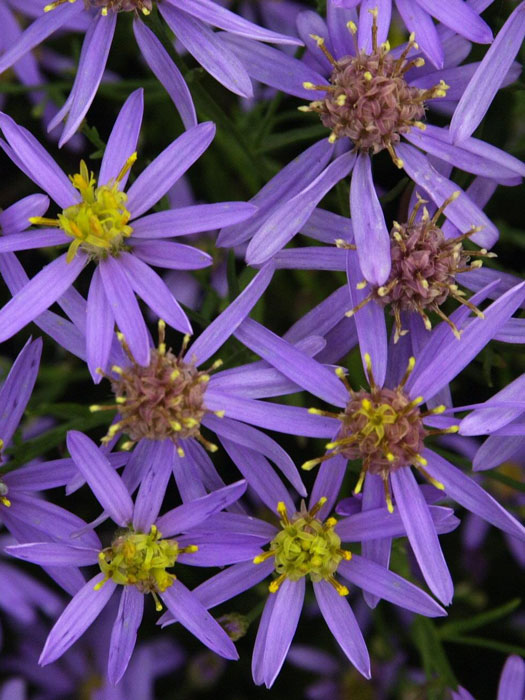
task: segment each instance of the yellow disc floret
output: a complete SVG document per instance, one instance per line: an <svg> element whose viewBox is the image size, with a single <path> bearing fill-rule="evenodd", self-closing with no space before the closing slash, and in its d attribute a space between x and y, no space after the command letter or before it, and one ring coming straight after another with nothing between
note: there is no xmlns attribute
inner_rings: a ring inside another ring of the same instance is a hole
<svg viewBox="0 0 525 700"><path fill-rule="evenodd" d="M100 588L109 578L119 585L134 585L143 593L152 593L159 608L156 593L161 593L171 586L176 576L166 570L173 567L180 553L189 553L197 551L197 547L192 545L181 549L175 539L164 539L154 524L149 533L143 533L131 529L118 532L110 547L101 551L99 555L99 565L102 572L105 576L104 580L98 583L95 588Z"/></svg>
<svg viewBox="0 0 525 700"><path fill-rule="evenodd" d="M127 195L120 190L120 181L131 168L137 157L135 152L127 161L116 178L103 185L97 187L94 173L89 171L84 160L80 164L80 172L70 177L72 184L79 192L82 198L80 202L64 209L55 219L40 217L32 217L28 220L33 224L60 228L73 239L68 250L66 260L70 263L80 247L94 260L104 259L109 255L117 255L124 247L126 238L131 235L133 230L129 223L132 214L126 209Z"/></svg>
<svg viewBox="0 0 525 700"><path fill-rule="evenodd" d="M334 529L337 522L335 518L329 518L323 522L315 516L327 499L323 498L308 512L302 504L301 510L289 520L284 503L279 503L277 510L281 518L281 529L271 542L270 549L253 560L257 564L272 556L275 558L275 570L279 575L269 586L270 592L275 593L285 578L295 582L308 574L314 583L325 579L332 584L341 595L347 595L349 590L333 577L342 559L350 560L351 553L341 549L341 541Z"/></svg>
<svg viewBox="0 0 525 700"><path fill-rule="evenodd" d="M82 197L82 202L67 208L58 217L59 225L65 233L74 239L69 248L67 256L68 261L72 260L79 246L95 258L100 258L118 251L122 246L124 239L132 234L132 227L128 225L130 213L126 208L127 195L119 189L118 180L111 184L97 187L93 173L89 173L86 165L83 160L80 165L80 172L71 177L71 181Z"/></svg>

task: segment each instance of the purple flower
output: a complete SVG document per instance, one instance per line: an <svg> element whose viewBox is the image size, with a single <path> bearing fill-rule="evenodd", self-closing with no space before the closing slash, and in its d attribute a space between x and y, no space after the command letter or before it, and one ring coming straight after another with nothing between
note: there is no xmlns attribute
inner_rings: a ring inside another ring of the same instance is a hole
<svg viewBox="0 0 525 700"><path fill-rule="evenodd" d="M280 499L287 489L270 464L272 461L302 496L306 493L294 463L277 442L252 426L282 428L304 420L315 432L324 420L309 415L305 409L286 406L273 406L268 412L268 404L251 400L246 404L246 396L264 397L274 395L276 388L294 391L298 388L272 368L256 363L221 371L222 360L218 359L207 368L205 364L220 348L247 316L267 287L273 275L273 265L264 266L234 302L218 316L200 336L191 343L189 335L183 338L181 350L176 354L166 343L164 321L159 322L159 348L152 349L149 364L140 367L122 338L125 352L106 377L111 383L116 402L108 405L92 405L91 411L116 410L117 415L102 442L110 443L124 433L129 438L123 447L129 449L135 445L125 471L132 491L143 477L144 455L164 447L183 501L198 497L225 484L206 452L216 452L219 447L202 436L203 427L215 433L230 457L262 500L273 505L277 493ZM69 492L83 484L80 478L69 485Z"/></svg>
<svg viewBox="0 0 525 700"><path fill-rule="evenodd" d="M30 221L47 228L7 236L0 241L0 252L27 249L44 246L69 244L68 252L50 263L16 294L0 313L3 325L2 340L10 337L38 316L65 293L90 261L97 263L89 290L85 321L88 365L92 373L107 364L115 321L124 334L137 362L147 365L150 347L149 335L135 295L139 295L155 313L183 332L192 332L188 319L162 280L148 265L179 269L194 269L211 265L211 257L199 250L164 239L247 218L253 213L253 206L242 203L224 203L181 208L143 216L206 149L214 136L215 126L206 122L187 131L163 151L134 182L126 194L123 190L131 168L137 157L135 150L143 114L143 92L137 89L126 101L113 128L101 165L98 183L83 161L78 173L69 180L31 134L5 115L0 115L0 125L9 145L4 147L15 163L49 194L62 210L56 219L32 217Z"/></svg>
<svg viewBox="0 0 525 700"><path fill-rule="evenodd" d="M279 205L259 211L259 217L245 233L234 237L231 230L218 239L223 246L241 242L251 237L246 256L248 264L258 264L272 257L298 232L321 199L334 184L353 170L350 194L353 229L362 273L369 282L384 286L390 271L390 248L388 230L373 182L371 156L386 149L398 167L403 168L439 207L459 189L414 146L473 173L483 160L485 168L498 167L506 155L498 150L489 154L483 151L485 144L478 142L462 143L463 152L454 148L447 129L427 130L423 121L426 105L446 98L453 103L459 99L472 74L470 66L458 66L452 49L446 71L427 71L423 66L424 60L417 52L414 36L406 44L391 51L387 39L389 21L383 22L380 9L360 14L358 24L355 10L345 11L328 5L327 25L316 13L306 12L298 18L299 32L307 47L306 60L300 61L272 48L238 37L226 37L228 42L246 64L252 77L297 97L318 97L300 110L319 114L322 123L331 131L329 142L337 145L337 153L353 148L355 158L341 156L298 192L283 192ZM497 229L464 192L460 191L460 197L448 205L447 218L463 233L475 226L483 226L483 246L492 246L497 237ZM517 171L505 171L510 182L515 185ZM402 143L402 137L412 144Z"/></svg>
<svg viewBox="0 0 525 700"><path fill-rule="evenodd" d="M453 586L427 506L410 467L414 467L436 487L465 507L505 531L524 540L525 529L476 483L424 444L428 436L458 431L455 420L441 414L447 409L439 400L439 393L489 341L523 301L525 293L525 282L505 294L486 309L484 319L477 318L465 324L469 309L458 309L452 316L463 330L461 341L456 340L443 323L434 330L417 356L408 358L404 346L391 355L377 346L360 346L371 389L352 390L341 367L333 372L249 319L239 327L235 336L290 379L320 398L339 407L336 413L312 408L310 412L332 422L332 440L327 444L328 454L309 461L303 467L309 469L324 462L313 493L314 499L325 495L333 505L346 470L347 459L362 459L362 470L355 491L359 492L365 485L363 504L364 510L385 504L393 511L391 489L417 560L429 587L444 604L451 603ZM390 539L384 538L371 557L384 564L389 561ZM424 400L429 407L425 412L419 409Z"/></svg>
<svg viewBox="0 0 525 700"><path fill-rule="evenodd" d="M134 12L133 27L137 41L145 59L165 87L178 108L184 123L188 128L196 125L196 117L190 93L182 75L169 57L159 41L140 19L140 14L149 15L153 8L152 0L56 0L44 6L39 4L41 13L0 59L0 74L53 34L71 23L76 23L83 27L86 35L83 43L75 80L70 94L65 104L48 126L51 130L67 116L67 120L59 145L67 142L76 131L89 108L102 78L114 35L118 13ZM302 43L298 40L260 27L226 9L212 0L163 0L157 4L160 12L179 40L204 68L229 89L238 94L249 97L252 93L251 83L245 68L225 43L208 25L257 40L296 45Z"/></svg>
<svg viewBox="0 0 525 700"><path fill-rule="evenodd" d="M433 617L445 614L444 610L428 595L401 577L376 564L341 548L342 541L374 540L385 526L393 536L405 534L401 517L394 520L385 507L353 515L338 522L335 518L321 519L318 512L329 505L323 496L317 502L311 497L308 511L303 502L298 512L288 496L286 500L277 504L279 527L251 518L229 514L218 514L198 527L203 532L225 529L234 519L240 532L248 531L256 533L270 543L270 548L249 562L237 564L197 587L194 592L205 607L210 608L255 585L272 573L276 574L269 585L270 594L262 615L253 652L252 672L255 683L271 687L283 664L294 635L304 601L306 576L310 576L318 605L328 626L347 657L366 678L370 678L370 662L366 646L356 619L345 597L350 592L340 579L377 594L394 603L417 613ZM437 508L433 512L439 531L449 531L458 525L450 509ZM162 619L163 624L177 621L168 613Z"/></svg>
<svg viewBox="0 0 525 700"><path fill-rule="evenodd" d="M177 561L199 566L222 565L244 559L259 550L259 538L237 536L235 542L224 535L219 543L208 537L200 546L201 538L192 538L192 528L218 511L236 501L246 489L246 482L241 481L184 505L176 507L158 518L170 469L165 452L161 449L149 460L148 469L134 504L124 482L96 446L83 434L73 431L68 434L68 447L76 465L105 511L119 527L110 546L104 548L93 531L96 543L88 547L61 543L40 542L10 547L7 551L17 557L43 565L74 567L98 564L101 572L91 579L75 594L49 634L40 659L40 664L45 665L59 658L85 631L101 613L118 586L123 586L118 613L113 627L109 655L108 676L111 683L116 684L125 672L133 651L144 608L144 594L151 593L158 611L162 608L160 599L189 631L217 653L229 659L237 658L235 647L224 631L189 590L169 571ZM211 541L211 552L205 546ZM175 534L185 533L174 540Z"/></svg>

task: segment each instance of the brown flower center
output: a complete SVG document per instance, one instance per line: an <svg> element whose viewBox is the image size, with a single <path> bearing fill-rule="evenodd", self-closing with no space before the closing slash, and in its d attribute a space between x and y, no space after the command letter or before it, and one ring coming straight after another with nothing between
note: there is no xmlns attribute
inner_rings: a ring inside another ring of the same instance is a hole
<svg viewBox="0 0 525 700"><path fill-rule="evenodd" d="M136 363L123 337L118 337L132 364L126 367L112 366L114 375L104 375L111 383L117 404L110 406L92 406L90 410L117 409L121 415L119 421L111 426L103 441L108 441L119 432L125 432L131 439L129 446L143 438L158 440L169 438L178 446L179 456L185 455L178 441L196 437L209 451L216 451L217 447L203 438L200 432L201 422L207 411L203 400L210 377L207 371L198 370L193 363L183 360L182 356L189 341L189 336L185 336L181 352L177 356L165 345L165 323L159 320L159 347L151 351L149 365L143 366ZM217 361L212 365L211 370L218 368L223 362ZM222 416L223 412L218 411L216 415Z"/></svg>
<svg viewBox="0 0 525 700"><path fill-rule="evenodd" d="M331 130L330 142L342 137L350 138L357 150L374 154L387 149L398 168L404 164L395 154L394 145L400 141L400 134L409 132L412 127L425 128L421 120L425 113L424 102L429 99L445 96L448 87L443 81L429 90L409 86L404 77L407 70L424 65L424 58L406 60L410 50L419 48L412 34L404 50L398 58L391 56L389 42L377 46L377 10L372 10L373 19L372 34L372 52L368 54L356 48L356 56L344 56L336 60L326 48L322 38L312 35L320 48L333 66L329 85L316 85L306 82L302 85L307 89L318 90L326 93L325 99L314 101L300 110L318 112L323 124ZM352 21L347 26L354 37L358 28Z"/></svg>
<svg viewBox="0 0 525 700"><path fill-rule="evenodd" d="M458 432L459 426L455 425L442 430L427 430L423 425L423 419L429 415L442 413L445 409L444 405L422 412L418 406L423 402L423 397L410 398L405 391L404 387L415 366L415 359L411 357L404 375L398 386L393 389L377 387L373 376L370 356L366 352L365 362L370 385L370 391L362 389L356 392L350 386L342 368L337 368L336 374L343 382L349 393L349 400L343 412L334 413L312 408L308 412L339 419L341 426L335 440L326 445L328 453L322 457L311 460L301 466L308 471L318 464L340 454L350 460L362 459L362 468L354 493L359 493L367 473L379 475L384 482L386 502L389 510L393 511L389 482L389 475L402 467L413 465L437 488L444 489L443 485L431 477L424 468L428 462L421 454L424 448L424 441L427 436Z"/></svg>
<svg viewBox="0 0 525 700"><path fill-rule="evenodd" d="M391 232L391 271L388 279L383 286L372 286L369 295L345 315L352 316L372 299L383 306L390 305L395 321L395 342L408 331L402 329L401 312L416 312L421 316L427 330L431 330L431 322L427 314L428 310L434 312L450 326L458 339L461 332L440 308L449 296L466 306L482 319L484 314L466 299L456 283L456 274L474 270L482 266L482 259L470 263L471 256L496 257L485 249L477 250L467 250L463 248L463 241L479 231L479 227L472 227L469 231L454 238L446 238L436 222L448 204L459 196L458 191L445 201L431 219L425 207L421 218L416 220L418 211L425 203L423 199L418 200L406 224L395 223ZM337 243L343 247L349 247L343 241ZM367 283L361 282L360 289Z"/></svg>

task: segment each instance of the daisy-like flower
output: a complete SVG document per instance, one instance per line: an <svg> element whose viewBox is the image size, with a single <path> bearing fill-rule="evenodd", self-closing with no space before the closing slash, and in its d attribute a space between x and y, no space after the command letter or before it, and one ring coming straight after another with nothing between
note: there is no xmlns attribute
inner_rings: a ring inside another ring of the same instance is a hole
<svg viewBox="0 0 525 700"><path fill-rule="evenodd" d="M472 73L467 66L457 66L457 56L453 50L446 71L426 71L413 34L406 44L391 50L387 39L388 23L380 22L378 9L362 11L358 21L355 11L349 12L329 6L327 24L313 12L305 13L298 18L299 33L307 46L308 62L296 60L279 51L239 37L227 37L228 42L246 64L252 76L287 93L300 97L318 97L300 110L318 114L323 124L331 131L329 141L338 145L338 153L351 147L355 156L350 193L350 202L355 240L363 275L371 284L384 285L390 272L390 242L384 217L373 182L371 157L384 149L389 152L395 165L405 170L409 177L425 190L439 208L459 188L439 172L416 146L464 170L473 155L482 156L487 165L506 156L498 150L487 153L482 142L463 142L461 153L453 149L447 129L439 129L427 132L423 121L428 104L446 98L453 102L459 99ZM348 170L339 170L333 162L302 190L290 197L286 196L273 211L260 211L257 230L235 237L235 244L251 237L246 256L248 264L258 264L270 258L298 232L321 199L336 182L346 176ZM464 192L460 190L460 196L447 207L447 217L463 234L475 226L484 227L478 241L486 247L492 246L497 238L497 229ZM223 245L232 243L230 230L218 240ZM368 39L361 29L364 22Z"/></svg>
<svg viewBox="0 0 525 700"><path fill-rule="evenodd" d="M147 474L141 485L134 505L124 482L94 444L83 434L71 430L67 437L68 448L77 466L105 511L119 525L110 546L104 548L93 531L97 544L85 547L64 543L34 543L9 547L9 554L43 565L74 567L99 564L100 572L86 583L74 596L50 632L40 658L40 664L45 665L59 658L80 637L99 615L118 588L122 587L118 613L113 627L109 652L108 679L115 685L124 674L135 646L137 631L143 616L144 594L152 594L157 610L162 609L161 600L189 631L215 652L229 659L239 658L229 637L198 600L171 571L177 561L199 566L222 565L245 559L259 551L259 538L222 536L220 544L212 538L192 537L192 528L207 518L236 501L246 489L246 482L241 481L187 504L175 508L159 517L170 466L165 453L158 453L157 458L149 461ZM206 551L207 542L212 542L211 553Z"/></svg>
<svg viewBox="0 0 525 700"><path fill-rule="evenodd" d="M467 321L468 308L462 307L452 314L453 320L463 330L462 339L458 342L443 323L434 329L416 359L399 350L390 357L377 355L373 373L371 357L366 346L361 348L370 388L356 391L351 388L341 367L335 373L305 355L252 320L245 321L236 332L240 340L293 381L320 398L338 406L340 412L328 412L314 408L310 411L333 421L332 440L327 444L328 454L307 462L302 468L310 469L323 462L312 497L327 496L338 491L345 472L348 459L362 459L362 470L355 489L358 494L364 486L364 509L385 504L393 512L392 492L420 568L430 588L441 601L449 605L453 594L453 586L435 530L428 516L428 508L410 467L414 466L434 486L465 507L507 532L524 540L525 529L474 481L425 445L426 437L459 431L454 419L442 415L447 407L433 399L477 354L525 299L525 282L502 296L485 310L485 318ZM375 548L375 559L383 563L388 562L390 540L383 539L383 547ZM429 408L423 412L420 407L425 400Z"/></svg>
<svg viewBox="0 0 525 700"><path fill-rule="evenodd" d="M188 233L215 228L223 222L247 219L254 211L253 205L231 202L182 208L143 216L207 148L214 136L215 128L212 123L200 124L181 135L156 158L137 178L128 191L124 192L130 169L137 158L136 146L143 114L143 91L138 90L129 97L121 110L110 136L97 180L82 161L79 172L68 179L34 137L6 115L0 115L0 125L8 143L4 148L17 165L48 193L61 210L56 218L32 217L31 222L46 228L6 236L0 242L0 252L67 244L69 250L45 267L22 288L0 312L2 327L1 340L9 338L44 311L67 291L89 262L96 264L88 295L85 325L88 365L93 375L97 367L106 367L115 322L124 334L137 362L144 365L148 363L150 346L149 336L135 294L141 297L156 314L183 332L192 332L189 321L163 281L148 265L179 269L194 269L211 265L211 257L199 250L164 239Z"/></svg>
<svg viewBox="0 0 525 700"><path fill-rule="evenodd" d="M453 32L473 42L484 44L491 43L493 36L490 28L479 15L494 0L483 0L473 3L460 0L452 0L445 5L441 3L435 3L430 0L395 0L395 6L409 32L418 32L418 41L425 56L438 68L442 68L444 64L444 54L443 43ZM368 9L378 8L382 21L389 25L393 4L392 0L329 0L334 6L349 9L361 6L361 14ZM436 26L432 20L432 16L443 24Z"/></svg>
<svg viewBox="0 0 525 700"><path fill-rule="evenodd" d="M49 125L50 130L67 116L67 120L60 142L60 146L72 137L87 112L95 96L106 66L119 14L131 12L134 16L134 32L145 59L167 89L179 109L184 123L189 127L196 125L195 114L190 94L181 73L169 58L158 40L142 21L141 16L147 17L156 6L181 43L210 74L235 93L251 97L252 91L250 79L243 65L222 39L213 32L209 25L256 40L296 45L302 41L260 27L228 10L212 0L98 0L55 0L47 4L42 0L31 0L21 10L34 15L35 9L40 11L36 20L26 29L17 42L0 57L0 74L53 34L78 19L86 28L76 78L66 103Z"/></svg>
<svg viewBox="0 0 525 700"><path fill-rule="evenodd" d="M142 366L137 363L124 338L120 336L124 351L120 364L112 366L109 374L104 373L111 385L115 398L114 404L92 406L91 411L116 410L117 416L102 442L110 442L122 434L127 436L126 449L134 446L127 469L137 485L145 474L140 465L144 457L165 449L183 500L195 498L224 484L206 452L216 452L219 447L202 435L203 429L211 430L216 435L244 476L265 501L267 493L280 486L284 487L270 464L271 460L301 495L305 495L304 487L293 461L277 442L252 426L251 416L230 416L230 404L236 402L236 396L252 386L259 396L272 395L276 379L286 386L291 385L284 377L270 368L248 366L218 372L223 362L219 359L207 367L208 359L215 354L247 316L267 287L273 275L273 265L267 264L233 303L214 320L206 330L191 343L189 336L183 337L181 350L176 354L166 343L164 321L159 321L159 346L151 351L149 364ZM316 428L318 423L301 408L281 407L291 423L300 415ZM279 423L281 418L276 414L274 422Z"/></svg>
<svg viewBox="0 0 525 700"><path fill-rule="evenodd" d="M269 544L269 549L247 562L237 564L213 577L196 588L193 592L208 609L256 585L271 574L275 574L268 587L270 593L261 618L253 652L252 672L255 683L272 686L284 662L298 623L303 603L307 578L312 581L316 599L325 621L347 657L366 678L370 678L370 661L364 640L353 612L346 599L350 589L344 584L349 583L380 595L394 604L429 617L444 615L445 611L428 595L412 584L381 566L343 548L342 542L370 541L387 531L395 537L406 534L400 517L389 514L386 508L378 508L341 519L320 517L320 510L327 511L334 502L323 497L316 500L311 496L308 509L303 501L298 511L287 493L285 499L274 506L279 517L278 525L234 514L221 513L196 528L204 533L223 529L236 523L239 532L249 531L257 534ZM457 520L450 509L432 506L432 515L440 532L449 532L457 526ZM170 624L178 619L168 612L161 619L162 624Z"/></svg>

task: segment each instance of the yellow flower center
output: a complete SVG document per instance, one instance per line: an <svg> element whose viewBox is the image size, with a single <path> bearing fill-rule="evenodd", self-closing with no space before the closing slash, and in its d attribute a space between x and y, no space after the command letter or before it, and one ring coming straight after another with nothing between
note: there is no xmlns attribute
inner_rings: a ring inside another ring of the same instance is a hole
<svg viewBox="0 0 525 700"><path fill-rule="evenodd" d="M95 586L95 590L100 589L109 578L119 585L135 585L141 593L153 593L158 611L161 606L155 594L161 593L171 586L176 576L166 570L173 567L180 553L191 553L197 551L197 546L191 545L181 549L176 540L172 539L161 540L162 536L154 524L149 533L138 532L132 529L120 531L109 547L101 551L99 555L99 565L106 578Z"/></svg>
<svg viewBox="0 0 525 700"><path fill-rule="evenodd" d="M310 511L306 510L303 503L301 510L289 520L284 502L278 502L277 511L281 517L281 530L270 543L270 550L254 558L254 563L258 564L272 556L275 558L275 570L279 575L269 586L270 592L275 593L285 578L296 581L309 574L313 582L326 580L333 585L340 595L348 595L348 589L337 581L333 575L342 559L351 560L351 553L341 549L341 541L334 529L337 522L335 518L329 518L323 522L315 516L327 499L323 497Z"/></svg>
<svg viewBox="0 0 525 700"><path fill-rule="evenodd" d="M124 246L125 239L131 235L133 230L128 223L131 215L126 207L127 195L119 189L119 183L135 162L137 156L135 152L126 162L116 179L97 188L94 174L88 171L85 161L80 162L80 172L70 177L72 184L81 193L82 201L65 209L54 219L39 217L30 217L29 223L60 228L74 240L69 247L66 259L70 263L80 246L92 259L99 260L111 255L117 255Z"/></svg>

